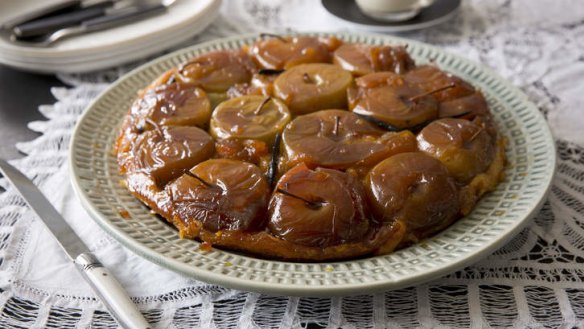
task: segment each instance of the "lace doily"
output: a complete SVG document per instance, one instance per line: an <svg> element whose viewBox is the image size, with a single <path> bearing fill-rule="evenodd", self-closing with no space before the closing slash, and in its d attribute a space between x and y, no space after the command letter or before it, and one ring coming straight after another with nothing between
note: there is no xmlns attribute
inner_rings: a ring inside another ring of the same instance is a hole
<svg viewBox="0 0 584 329"><path fill-rule="evenodd" d="M584 3L577 0L491 1L464 1L460 13L452 20L438 27L400 35L440 46L490 67L521 88L546 116L556 139L559 160L555 181L548 200L533 222L507 245L480 262L450 275L423 285L371 295L339 298L301 298L275 297L232 290L187 279L151 264L126 250L99 229L82 209L70 186L67 166L68 144L74 125L86 106L112 81L139 63L91 74L59 76L73 87L51 89L58 102L38 108L48 120L30 123L29 128L43 134L35 140L17 145L28 157L11 162L32 177L89 246L122 282L155 328L300 328L312 323L329 328L346 328L545 327L584 327L584 137L582 133L584 100ZM0 194L0 328L116 328L116 323L104 309L43 227L5 180L0 179L0 185L7 191ZM225 0L218 20L191 43L240 33L330 30L347 31L351 28L324 11L319 2L311 0Z"/></svg>

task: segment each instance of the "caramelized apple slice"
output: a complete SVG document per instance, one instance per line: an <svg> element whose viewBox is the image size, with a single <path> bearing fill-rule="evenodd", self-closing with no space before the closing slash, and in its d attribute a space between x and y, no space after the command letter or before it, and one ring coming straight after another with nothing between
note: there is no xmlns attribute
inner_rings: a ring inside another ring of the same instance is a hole
<svg viewBox="0 0 584 329"><path fill-rule="evenodd" d="M384 223L400 222L405 225L408 236L405 241L416 241L444 228L454 220L459 212L458 190L446 167L439 161L421 152L400 153L383 161L374 167L367 176L365 182L367 193L375 218Z"/></svg>
<svg viewBox="0 0 584 329"><path fill-rule="evenodd" d="M231 86L237 83L242 83L249 82L255 69L255 67L249 56L239 49L238 51L218 51L205 54L197 57L182 65L179 69L177 77L184 82L193 83L201 87L207 92L220 93L226 92Z"/></svg>
<svg viewBox="0 0 584 329"><path fill-rule="evenodd" d="M452 100L457 98L471 95L475 92L475 88L471 85L463 80L451 74L445 72L434 66L428 65L422 65L411 70L404 75L404 80L408 83L428 92L450 85L454 85L454 87L438 92L432 94L439 102L441 102Z"/></svg>
<svg viewBox="0 0 584 329"><path fill-rule="evenodd" d="M491 136L495 139L497 136L497 130L491 112L490 112L486 101L481 92L476 92L470 95L458 98L440 103L439 110L439 118L460 118L474 121L484 127Z"/></svg>
<svg viewBox="0 0 584 329"><path fill-rule="evenodd" d="M441 102L439 108L439 118L463 118L472 120L477 116L491 116L487 103L483 95L479 92L476 92L467 96L456 98L452 100Z"/></svg>
<svg viewBox="0 0 584 329"><path fill-rule="evenodd" d="M259 70L259 73L253 75L250 84L254 89L261 93L261 95L268 96L274 96L274 83L277 78L284 71L272 70Z"/></svg>
<svg viewBox="0 0 584 329"><path fill-rule="evenodd" d="M279 180L269 206L269 221L268 226L272 234L286 241L306 246L323 247L358 241L364 238L369 228L369 217L365 205L363 188L355 178L342 172L329 169L310 170L304 164L300 164L289 171Z"/></svg>
<svg viewBox="0 0 584 329"><path fill-rule="evenodd" d="M303 162L312 168L320 166L337 169L345 169L363 163L377 162L388 156L390 150L385 143L380 142L383 131L352 113L347 111L337 110L325 110L298 117L291 122L283 132L282 139L287 162L289 168Z"/></svg>
<svg viewBox="0 0 584 329"><path fill-rule="evenodd" d="M217 139L216 148L218 157L246 161L259 166L264 172L268 171L270 159L270 150L277 136L290 120L290 115L285 105L279 100L266 97L249 95L227 101L218 106L213 115L211 122L211 134Z"/></svg>
<svg viewBox="0 0 584 329"><path fill-rule="evenodd" d="M351 87L348 93L349 103L349 108L355 113L381 122L387 124L395 130L411 128L425 123L437 117L438 113L438 105L435 99L432 95L427 95L424 91L409 84L405 81L402 76L389 72L380 72L366 75L360 78L356 79L356 87Z"/></svg>
<svg viewBox="0 0 584 329"><path fill-rule="evenodd" d="M334 108L346 108L347 102L347 95L346 90L352 81L352 75L348 72L335 65L329 64L302 64L294 67L284 72L274 81L274 91L275 95L286 103L293 114L304 114L313 112L318 110Z"/></svg>
<svg viewBox="0 0 584 329"><path fill-rule="evenodd" d="M158 87L151 89L135 101L131 107L130 114L133 118L137 128L140 130L148 129L147 130L153 129L152 122L161 125L193 125L201 127L206 127L211 115L211 105L209 99L203 90L191 84L174 83L167 85L159 85Z"/></svg>
<svg viewBox="0 0 584 329"><path fill-rule="evenodd" d="M262 89L257 88L253 87L250 83L238 83L240 84L236 84L229 88L226 94L227 98L227 99L224 100L250 95L263 95L263 93Z"/></svg>
<svg viewBox="0 0 584 329"><path fill-rule="evenodd" d="M417 136L418 144L419 149L441 161L449 170L451 174L461 183L467 183L478 174L485 171L493 159L494 155L494 141L490 134L481 126L468 120L460 119L445 118L433 122L424 128Z"/></svg>
<svg viewBox="0 0 584 329"><path fill-rule="evenodd" d="M162 74L148 85L147 87L142 90L138 92L138 96L141 97L148 92L165 85L169 85L175 83L176 81L177 68L173 68L168 70Z"/></svg>
<svg viewBox="0 0 584 329"><path fill-rule="evenodd" d="M174 126L176 127L164 127L144 132L138 138L132 148L133 157L129 157L129 163L127 163L127 171L130 173L142 173L146 174L154 179L158 186L162 186L171 180L179 176L185 171L197 164L211 157L214 152L214 144L211 136L204 131L196 127Z"/></svg>
<svg viewBox="0 0 584 329"><path fill-rule="evenodd" d="M222 158L239 160L255 164L263 170L261 171L266 171L269 165L270 153L270 146L265 142L258 140L238 140L227 139L216 141L215 145L217 154L217 157Z"/></svg>
<svg viewBox="0 0 584 329"><path fill-rule="evenodd" d="M141 132L136 127L135 121L131 116L127 115L124 119L122 123L117 137L113 146L113 152L118 155L118 164L120 165L121 173L125 173L125 166L121 165L124 161L119 161L123 158L127 158L130 156L128 153L137 138Z"/></svg>
<svg viewBox="0 0 584 329"><path fill-rule="evenodd" d="M217 139L227 139L244 140L249 139L260 140L270 144L274 139L276 134L282 131L284 127L290 120L290 114L286 105L278 99L261 96L251 95L249 96L243 96L222 102L214 111L210 123L210 131L213 137Z"/></svg>
<svg viewBox="0 0 584 329"><path fill-rule="evenodd" d="M371 168L388 157L392 156L399 153L413 152L418 151L416 137L412 132L408 130L397 132L388 132L383 134L376 142L385 146L383 151L378 153L358 162L354 165L347 169L347 172L361 178L365 177L367 173L371 170Z"/></svg>
<svg viewBox="0 0 584 329"><path fill-rule="evenodd" d="M363 44L353 44L347 43L339 47L334 53L333 62L354 75L360 76L375 72L386 71L392 72L398 74L403 74L415 66L414 62L406 51L404 47L398 46L393 47L389 46L374 46Z"/></svg>
<svg viewBox="0 0 584 329"><path fill-rule="evenodd" d="M242 230L247 231L261 229L265 223L268 200L270 191L267 182L259 168L251 164L236 160L222 159L212 159L199 164L170 184L166 188L172 199L175 213L184 225L180 236L192 238L197 237L200 223L204 229L215 232L221 230Z"/></svg>
<svg viewBox="0 0 584 329"><path fill-rule="evenodd" d="M252 77L251 82L247 83L243 83L237 84L231 87L227 92L228 98L234 98L247 95L256 95L273 96L274 92L274 88L273 85L275 80L284 70L279 70L263 69L256 73Z"/></svg>
<svg viewBox="0 0 584 329"><path fill-rule="evenodd" d="M207 93L207 97L208 96L211 103L211 108L214 109L222 102L228 99L230 99L229 98L226 92L222 92L218 93Z"/></svg>
<svg viewBox="0 0 584 329"><path fill-rule="evenodd" d="M305 36L293 37L288 37L272 36L270 38L256 42L248 51L258 66L265 69L287 69L299 64L312 63L330 63L332 58L331 54L342 42L334 37L328 38L321 38Z"/></svg>

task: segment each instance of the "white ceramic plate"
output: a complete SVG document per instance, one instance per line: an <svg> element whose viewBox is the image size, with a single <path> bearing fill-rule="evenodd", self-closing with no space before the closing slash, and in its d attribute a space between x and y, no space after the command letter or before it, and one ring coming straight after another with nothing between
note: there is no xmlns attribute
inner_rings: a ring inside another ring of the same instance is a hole
<svg viewBox="0 0 584 329"><path fill-rule="evenodd" d="M12 43L4 38L0 38L0 63L26 70L45 73L66 72L82 72L95 70L113 66L148 56L183 42L198 33L210 24L216 16L220 7L221 0L177 0L166 13L130 24L119 27L62 40L51 47L43 48L30 47ZM12 17L17 16L34 5L38 5L38 1L30 0L7 0L0 3L0 22L8 20Z"/></svg>
<svg viewBox="0 0 584 329"><path fill-rule="evenodd" d="M73 184L84 206L101 227L128 248L152 262L187 276L228 287L271 294L306 296L327 296L371 293L418 284L444 275L468 265L490 254L516 234L540 208L550 186L555 166L555 148L547 124L534 105L527 100L526 96L491 71L477 64L422 43L387 36L346 34L335 34L345 41L375 44L408 44L408 50L418 63L425 63L432 57L437 65L471 82L484 92L502 135L508 140L506 178L495 191L484 197L469 216L463 218L441 233L416 245L387 255L347 261L323 263L300 263L266 260L215 249L210 252L200 252L198 242L179 239L176 231L163 221L154 216L124 188L120 186L116 160L111 150L119 126L136 92L166 70L196 55L220 49L234 49L256 41L256 36L244 36L219 40L184 49L156 60L137 69L120 79L92 103L78 123L71 142L70 157ZM130 218L126 219L119 215L121 208L130 212Z"/></svg>
<svg viewBox="0 0 584 329"><path fill-rule="evenodd" d="M18 68L22 70L40 73L75 73L93 71L110 67L141 58L174 46L178 43L185 41L202 30L213 21L216 16L214 13L203 17L198 21L199 25L188 27L184 30L180 30L174 33L177 37L157 39L152 39L132 47L127 47L117 51L112 51L106 54L99 53L94 56L77 57L67 60L59 58L55 59L49 58L38 59L22 58L17 56L13 58L0 53L0 62L7 65Z"/></svg>

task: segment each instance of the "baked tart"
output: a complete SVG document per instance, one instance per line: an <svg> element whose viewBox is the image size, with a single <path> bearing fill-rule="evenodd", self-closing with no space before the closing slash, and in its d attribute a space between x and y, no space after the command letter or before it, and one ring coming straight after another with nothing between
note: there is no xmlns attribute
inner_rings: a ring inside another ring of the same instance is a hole
<svg viewBox="0 0 584 329"><path fill-rule="evenodd" d="M498 133L485 98L473 85L433 65L417 65L403 46L354 44L330 37L264 35L256 42L237 50L222 50L200 55L163 74L138 93L121 127L115 148L120 171L130 192L176 228L181 238L200 240L204 245L239 251L259 257L301 261L326 261L387 254L436 234L470 212L484 194L494 189L502 179L505 161L503 139Z"/></svg>

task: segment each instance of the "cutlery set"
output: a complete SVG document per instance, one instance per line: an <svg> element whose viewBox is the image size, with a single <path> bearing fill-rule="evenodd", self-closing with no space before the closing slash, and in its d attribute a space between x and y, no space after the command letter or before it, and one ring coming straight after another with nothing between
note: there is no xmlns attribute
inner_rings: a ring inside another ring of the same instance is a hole
<svg viewBox="0 0 584 329"><path fill-rule="evenodd" d="M47 47L64 38L120 26L138 21L164 13L176 0L101 0L97 1L89 0L84 1L78 0L67 0L34 11L28 12L7 22L2 25L1 35L10 42L25 46L40 47Z"/></svg>

